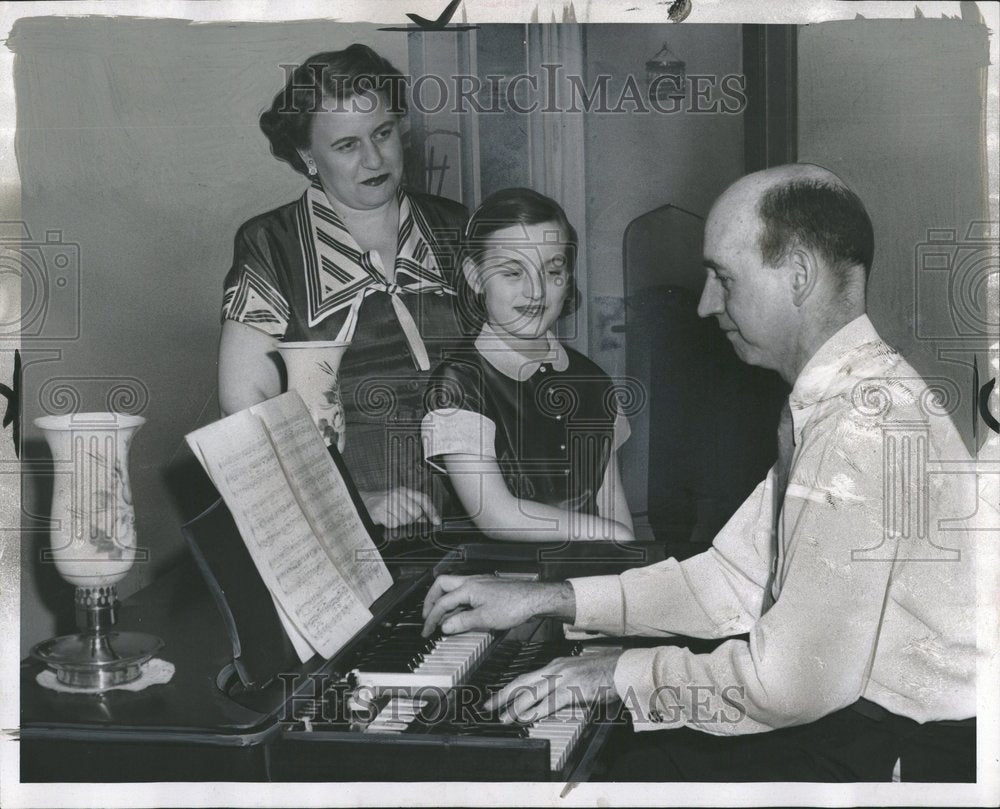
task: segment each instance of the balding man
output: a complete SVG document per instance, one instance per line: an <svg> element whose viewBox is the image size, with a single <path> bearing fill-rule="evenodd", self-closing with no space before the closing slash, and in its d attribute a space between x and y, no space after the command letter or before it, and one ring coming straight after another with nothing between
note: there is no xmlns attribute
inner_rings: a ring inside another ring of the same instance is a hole
<svg viewBox="0 0 1000 809"><path fill-rule="evenodd" d="M816 166L794 164L749 175L729 188L710 211L705 236L706 283L699 306L700 316L714 316L743 361L778 371L793 388L781 418L778 462L717 536L710 550L682 562L673 559L621 574L535 584L505 582L486 577L441 576L425 602L426 632L439 625L445 633L514 626L534 616L554 616L578 629L606 634L730 638L709 654L695 654L678 645L642 648L562 660L515 681L492 699L508 718L529 721L566 704L621 697L636 730L662 730L633 736L608 775L615 780L888 780L899 758L904 780L974 780L976 628L972 549L976 535L977 488L967 452L946 413L914 370L879 337L865 313L865 286L873 255L873 227L861 201L835 175Z"/></svg>

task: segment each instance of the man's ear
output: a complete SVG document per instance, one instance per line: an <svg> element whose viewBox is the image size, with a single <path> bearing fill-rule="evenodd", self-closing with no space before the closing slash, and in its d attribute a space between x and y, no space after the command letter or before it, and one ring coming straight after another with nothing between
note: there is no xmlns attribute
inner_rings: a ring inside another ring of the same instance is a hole
<svg viewBox="0 0 1000 809"><path fill-rule="evenodd" d="M794 306L801 307L811 294L817 283L820 269L818 260L813 252L807 248L795 245L789 252L786 263L787 269L791 273L792 299Z"/></svg>
<svg viewBox="0 0 1000 809"><path fill-rule="evenodd" d="M482 274L474 261L470 257L465 257L462 262L462 270L466 280L471 289L478 295L483 293L483 281Z"/></svg>

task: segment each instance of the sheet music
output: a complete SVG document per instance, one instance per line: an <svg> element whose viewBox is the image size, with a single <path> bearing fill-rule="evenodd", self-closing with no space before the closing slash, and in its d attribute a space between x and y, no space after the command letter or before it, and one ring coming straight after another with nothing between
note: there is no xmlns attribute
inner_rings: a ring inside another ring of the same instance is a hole
<svg viewBox="0 0 1000 809"><path fill-rule="evenodd" d="M304 662L310 658L315 652L308 639L303 636L276 596L271 592L271 598L280 621L300 661Z"/></svg>
<svg viewBox="0 0 1000 809"><path fill-rule="evenodd" d="M269 435L286 477L319 541L362 603L368 607L392 585L392 578L359 515L344 481L321 439L305 405L297 394L285 394L250 409L260 416Z"/></svg>
<svg viewBox="0 0 1000 809"><path fill-rule="evenodd" d="M280 601L293 625L317 652L326 657L332 656L373 617L316 539L311 526L287 481L268 434L257 415L250 411L242 411L186 436L226 501L254 561L272 595Z"/></svg>

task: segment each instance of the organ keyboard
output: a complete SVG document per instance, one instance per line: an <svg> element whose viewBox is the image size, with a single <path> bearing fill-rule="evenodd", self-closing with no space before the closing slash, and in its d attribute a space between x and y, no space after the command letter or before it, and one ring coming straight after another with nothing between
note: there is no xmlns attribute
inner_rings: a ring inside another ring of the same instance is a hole
<svg viewBox="0 0 1000 809"><path fill-rule="evenodd" d="M337 668L347 676L337 676L318 698L297 701L297 709L278 749L299 748L295 755L278 754L284 766L292 764L299 778L309 740L324 739L324 755L334 755L376 739L381 744L398 743L409 756L422 746L428 755L420 777L433 780L469 780L470 773L451 766L457 750L482 755L476 779L492 780L531 779L579 780L585 773L573 774L585 757L581 743L602 742L607 728L594 726L592 706L570 706L532 724L504 724L495 712L486 712L482 702L518 676L537 669L560 656L587 654L593 649L564 640L552 622L536 621L508 633L470 632L461 635L422 637L421 606L433 576L425 576L353 649ZM521 762L512 772L496 765L510 757Z"/></svg>

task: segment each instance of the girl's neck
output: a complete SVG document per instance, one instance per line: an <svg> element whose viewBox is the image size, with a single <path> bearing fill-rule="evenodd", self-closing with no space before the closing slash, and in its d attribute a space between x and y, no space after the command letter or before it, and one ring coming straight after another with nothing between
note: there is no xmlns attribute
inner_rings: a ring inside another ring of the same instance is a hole
<svg viewBox="0 0 1000 809"><path fill-rule="evenodd" d="M541 359L550 353L550 345L547 333L538 337L528 338L520 338L489 322L488 327L501 341L508 348L528 358L535 360Z"/></svg>

